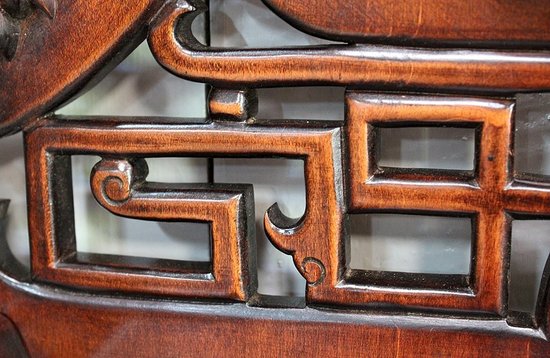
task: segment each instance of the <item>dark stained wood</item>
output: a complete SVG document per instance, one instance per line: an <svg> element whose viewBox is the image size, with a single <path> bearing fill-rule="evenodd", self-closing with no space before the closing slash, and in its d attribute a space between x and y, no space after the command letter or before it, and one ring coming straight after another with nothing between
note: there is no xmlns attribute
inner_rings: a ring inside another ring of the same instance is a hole
<svg viewBox="0 0 550 358"><path fill-rule="evenodd" d="M322 47L267 49L235 49L212 48L201 44L192 36L191 25L193 19L206 8L199 2L190 4L184 0L166 7L155 22L149 36L151 50L160 64L173 73L181 77L218 86L235 88L300 85L334 85L389 89L425 89L451 91L499 91L514 92L550 89L550 52L497 51L456 49L430 49L408 48L368 45L333 45Z"/></svg>
<svg viewBox="0 0 550 358"><path fill-rule="evenodd" d="M434 45L449 44L465 46L520 47L550 47L550 3L546 0L503 1L499 0L357 0L337 1L315 0L262 0L284 19L299 29L312 34L334 40L357 42L369 42L373 41L385 43L427 44Z"/></svg>
<svg viewBox="0 0 550 358"><path fill-rule="evenodd" d="M410 96L349 92L346 97L347 117L346 130L349 141L350 170L349 181L349 200L351 212L369 212L434 213L452 216L458 215L471 217L474 225L472 241L474 245L471 272L470 291L448 293L431 290L424 293L408 289L399 290L367 289L363 292L357 291L352 294L374 301L390 301L400 305L424 302L433 306L446 302L447 306L457 308L462 306L504 314L507 300L505 285L508 256L510 221L506 212L521 209L531 212L550 213L550 208L541 201L539 207L508 205L507 199L511 194L508 186L512 178L512 160L511 153L513 102L470 98ZM377 127L388 126L417 126L422 124L452 127L478 127L478 136L473 178L450 180L453 176L451 170L445 175L425 169L424 174L409 175L404 179L395 168L390 175L384 174L385 168L379 168L377 161ZM339 299L334 295L330 296L333 301L346 302L350 300L352 293L344 292ZM524 193L536 200L547 194L540 191L531 190ZM364 284L368 284L369 279L368 275L362 279Z"/></svg>
<svg viewBox="0 0 550 358"><path fill-rule="evenodd" d="M71 98L93 79L99 79L121 60L144 39L148 21L153 17L162 4L163 0L125 0L115 1L93 0L57 0L57 10L52 13L53 20L42 11L35 11L23 20L8 20L20 28L18 40L12 37L18 43L17 52L13 52L11 61L0 55L0 136L18 131L25 122L54 109ZM45 12L52 11L56 8L48 5L51 1L33 0L35 4L41 5ZM4 15L0 14L0 53L2 46L2 37ZM18 1L4 0L8 3L20 3Z"/></svg>
<svg viewBox="0 0 550 358"><path fill-rule="evenodd" d="M524 314L508 310L511 220L518 218L535 220L550 217L550 188L547 177L513 172L515 92L550 91L550 8L545 1L450 0L368 1L264 0L287 20L314 35L353 42L378 42L382 44L337 44L320 47L269 49L220 49L201 45L190 32L193 19L208 8L199 0L139 0L131 1L73 0L0 0L0 136L24 129L31 264L29 269L17 262L5 237L9 201L0 199L0 357L147 357L324 356L331 357L550 356L550 258L543 273L535 314ZM303 160L307 210L301 218L288 218L275 202L263 216L265 234L278 249L290 256L307 283L305 298L263 296L258 293L253 189L250 184L156 183L148 181L147 157L185 157L282 158ZM70 117L55 116L50 113L125 56L147 33L151 50L161 65L180 77L215 85L208 98L208 118L192 122L168 118ZM350 267L349 215L372 212L466 217L472 221L470 272L463 274L434 274L357 270ZM90 191L101 206L114 215L150 221L196 221L210 224L212 245L211 262L194 262L78 252L75 235L71 156L90 155L102 157L90 174ZM476 131L475 163L471 171L387 168L378 164L379 128L410 126L467 127ZM259 120L256 87L336 84L347 87L345 117L335 121ZM428 48L395 46L402 43Z"/></svg>
<svg viewBox="0 0 550 358"><path fill-rule="evenodd" d="M478 356L505 357L515 356L546 357L550 351L546 340L539 330L510 327L504 320L485 320L444 317L431 317L354 313L318 310L314 308L296 309L272 309L247 307L243 304L221 305L166 301L138 300L100 295L75 294L74 292L35 285L24 285L2 275L0 282L0 307L19 329L31 357L121 357L126 356L155 357L232 357L245 355L272 357L294 357L297 353L308 356L369 357L406 357L433 356L474 357Z"/></svg>
<svg viewBox="0 0 550 358"><path fill-rule="evenodd" d="M306 128L299 122L277 126L277 123L258 122L253 125L216 123L200 125L178 125L174 122L154 124L130 119L114 118L109 121L79 119L49 120L26 132L26 152L29 206L33 276L38 279L77 287L188 296L184 282L179 282L176 277L169 278L151 276L147 278L134 277L128 273L107 272L101 268L75 266L65 261L72 260L76 251L73 226L70 160L70 154L86 154L125 158L151 156L231 156L304 158L305 162L305 176L308 189L307 202L308 211L304 217L296 222L284 216L275 204L266 214L266 230L271 240L280 248L293 254L296 266L312 284L319 284L327 275L334 286L338 280L337 263L330 259L331 247L339 244L342 230L344 209L340 163L340 128L329 122L310 122ZM238 238L239 227L217 228L218 222L231 224L236 212L234 206L226 207L237 194L233 192L219 210L215 202L223 192L231 189L242 192L244 188L224 185L204 186L191 190L185 186L171 188L161 185L151 185L144 182L147 172L142 161L103 160L96 168L92 176L92 191L101 205L116 214L135 218L163 220L187 219L213 222L214 258L214 277L224 281L220 276L233 272L225 281L235 285L242 279L241 290L248 286L246 264L239 264L234 252L240 252L241 260L253 254L252 238ZM214 288L194 289L192 296L216 297ZM249 207L238 215L244 223L252 211ZM309 238L318 236L327 238L312 246ZM323 214L327 210L336 213L327 219ZM53 202L64 204L60 207L49 205ZM247 299L247 295L241 294L238 298ZM322 273L315 271L320 266Z"/></svg>

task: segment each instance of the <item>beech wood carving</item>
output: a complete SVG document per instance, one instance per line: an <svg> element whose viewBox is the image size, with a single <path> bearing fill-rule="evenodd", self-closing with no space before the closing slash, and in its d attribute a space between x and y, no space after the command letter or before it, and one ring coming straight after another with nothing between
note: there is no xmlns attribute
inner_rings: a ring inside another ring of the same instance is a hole
<svg viewBox="0 0 550 358"><path fill-rule="evenodd" d="M550 6L544 1L451 0L371 1L263 0L275 12L302 31L346 43L315 47L267 49L218 49L197 42L191 31L192 21L209 7L200 0L0 0L0 136L24 131L31 268L18 264L6 240L9 200L0 200L0 357L223 356L443 356L550 356L550 258L545 266L534 315L513 313L508 306L511 221L550 218L549 177L514 171L514 131L516 93L550 91ZM305 298L269 297L258 293L253 185L245 183L160 183L148 181L147 159L159 157L285 158L303 160L307 207L302 218L287 218L275 202L263 215L263 228L274 246L290 256L307 283ZM472 222L470 271L466 274L430 274L358 270L350 267L349 216L360 213L387 213L465 217ZM194 121L148 117L62 117L52 112L91 85L146 37L157 62L175 75L214 86L208 95L208 118ZM82 253L76 245L71 160L76 154L101 157L90 174L90 191L99 204L113 215L149 221L191 221L210 224L212 247L210 263ZM378 158L380 128L413 126L470 128L476 132L473 170L406 169L383 167ZM258 117L257 87L333 85L345 86L346 117L331 121L263 120Z"/></svg>

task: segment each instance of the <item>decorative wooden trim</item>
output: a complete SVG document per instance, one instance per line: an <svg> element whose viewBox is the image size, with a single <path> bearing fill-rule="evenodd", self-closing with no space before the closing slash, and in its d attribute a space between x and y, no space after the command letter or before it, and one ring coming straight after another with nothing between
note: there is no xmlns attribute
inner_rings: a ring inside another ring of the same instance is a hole
<svg viewBox="0 0 550 358"><path fill-rule="evenodd" d="M337 1L315 0L290 1L284 0L262 0L276 13L292 25L305 32L333 40L358 43L369 42L390 43L423 46L434 46L451 45L463 47L477 47L548 48L550 41L550 9L544 1L503 2L498 0L454 0L436 1L414 0L401 1L383 0L348 0L344 3ZM503 19L514 19L507 22Z"/></svg>
<svg viewBox="0 0 550 358"><path fill-rule="evenodd" d="M205 46L199 43L192 34L191 25L195 17L207 9L201 1L179 0L167 4L152 27L149 36L149 44L155 57L164 68L180 77L217 86L235 88L252 87L308 85L337 85L386 89L425 89L451 91L485 92L489 91L512 92L539 90L550 90L550 53L544 51L536 52L442 49L437 50L367 45L334 45L317 47L274 49L244 49L232 50Z"/></svg>
<svg viewBox="0 0 550 358"><path fill-rule="evenodd" d="M334 24L324 10L344 6L343 1L295 0L291 2L265 0L286 19L315 34L354 41L317 47L268 49L228 49L205 46L192 36L191 25L197 15L207 10L204 0L59 0L13 0L0 0L0 137L24 129L31 261L30 270L17 263L4 236L8 201L0 200L0 356L5 344L16 348L18 354L44 357L209 355L214 356L343 356L550 356L550 258L544 270L535 315L510 312L507 307L511 220L550 218L550 178L513 171L514 93L550 90L550 66L548 9L541 2L500 4L497 0L479 2L480 13L470 18L471 0L448 0L459 7L448 20L433 11L443 2L372 0L349 0ZM253 189L247 184L172 184L147 182L147 157L281 157L303 160L306 189L306 213L295 220L284 215L276 203L266 211L263 222L266 235L277 248L290 256L307 283L305 298L267 297L257 292ZM473 222L470 273L445 275L357 270L350 266L349 216L358 213L395 213L467 217ZM80 118L56 116L50 113L116 64L147 35L151 50L161 65L178 76L216 86L209 95L207 121L195 122L162 118ZM210 223L213 245L211 263L78 253L75 236L71 162L72 155L94 155L102 158L91 172L91 191L99 203L113 214L136 219L165 221L188 220ZM378 128L386 126L468 127L476 131L475 165L471 171L386 168L377 163ZM257 118L256 87L333 85L346 86L346 121L263 121ZM508 6L533 19L534 32L501 31L517 24L500 20L503 8L487 12L494 5ZM381 4L404 17L356 13L358 3L371 7ZM438 33L437 26L448 23L458 24L454 31ZM401 43L426 44L440 48L398 47ZM479 26L487 30L483 33L456 34ZM363 19L373 15L373 27L361 28ZM432 12L420 18L417 5ZM22 44L13 58L17 40ZM446 48L450 43L467 48ZM494 16L500 26L490 26ZM414 12L401 12L412 5Z"/></svg>
<svg viewBox="0 0 550 358"><path fill-rule="evenodd" d="M358 92L348 92L346 99L347 115L346 129L350 162L350 211L355 212L434 213L438 215L461 216L471 217L473 226L471 271L467 283L468 290L463 292L458 291L446 280L452 292L431 290L391 289L369 286L369 274L359 275L364 289L360 289L357 279L352 279L353 284L344 282L339 287L353 291L342 293L339 302L347 301L354 294L368 301L410 305L443 306L505 314L507 298L505 289L510 227L510 220L504 209L502 200L506 195L511 178L512 159L511 155L513 103L504 101L469 98L374 94ZM470 174L453 171L427 170L418 174L416 169L380 168L377 163L377 128L383 126L443 126L476 128L478 135L474 169ZM349 272L349 279L359 276Z"/></svg>
<svg viewBox="0 0 550 358"><path fill-rule="evenodd" d="M70 155L82 153L82 149L62 139L73 129L69 126L62 128L41 127L27 134L26 138L29 179L35 183L29 193L30 201L35 203L28 212L39 229L32 234L32 266L34 279L75 287L107 291L112 290L134 293L158 294L185 297L224 298L246 301L256 291L255 254L255 233L253 221L248 216L253 210L253 193L251 185L174 185L151 183L145 181L148 171L146 163L143 159L103 159L94 167L91 179L92 192L99 203L108 210L117 215L148 220L169 221L193 221L210 223L212 232L212 263L206 263L165 260L132 259L125 257L77 253L72 207L73 199L72 192ZM145 143L138 137L130 135L126 139L125 146L128 150L120 152L121 158L127 158L130 154L146 153L151 143ZM85 152L112 157L114 146L89 146ZM164 147L163 136L160 132L156 139L159 148ZM82 135L92 141L95 134L84 131ZM116 137L118 132L105 127L105 131ZM44 207L52 208L44 213ZM171 153L167 148L165 154Z"/></svg>
<svg viewBox="0 0 550 358"><path fill-rule="evenodd" d="M111 297L99 294L91 295L40 285L25 285L0 273L0 307L20 330L30 356L65 358L94 355L113 356L153 356L178 357L187 355L221 356L239 356L243 354L270 357L291 357L297 352L308 356L369 357L401 356L408 357L431 356L480 356L503 357L517 356L546 357L549 351L547 340L541 331L530 328L516 328L499 319L468 319L449 317L432 317L356 312L352 313L311 308L297 309L275 309L250 307L243 304L209 304ZM53 331L58 339L50 339Z"/></svg>
<svg viewBox="0 0 550 358"><path fill-rule="evenodd" d="M108 289L116 278L116 290L188 296L184 281L168 280L159 271L157 281L164 280L170 281L156 288L137 283L137 278L130 280L131 275L91 271L90 267L74 267L66 261L73 260L76 251L74 234L73 223L70 164L70 154L85 154L140 158L148 156L217 156L246 156L261 157L278 156L304 159L307 189L307 213L298 222L283 216L276 204L266 213L266 231L273 242L282 249L293 254L296 265L309 282L316 284L328 275L333 281L337 276L332 267L326 267L322 275L310 270L312 263L330 262L330 248L339 243L342 229L343 199L340 171L340 129L329 122L310 123L306 129L300 123L278 126L274 123L258 123L254 125L217 123L198 125L179 125L162 121L156 125L149 121L142 124L131 119L114 118L110 122L89 120L52 120L26 132L26 154L29 191L32 263L33 274L37 279L79 287ZM215 224L222 214L223 222L232 222L225 212L217 210L213 202L220 189L227 193L232 186L223 185L198 187L204 190L210 188L211 192L196 191L196 195L185 196L186 186L177 189L143 183L145 171L134 172L136 165L120 160L106 161L110 170L96 168L92 181L93 193L102 205L118 215L161 220L174 219L213 220ZM254 251L251 236L246 239L230 234L228 230L218 229L223 238L219 240L214 226L214 257L217 251L230 250L231 254L222 255L220 260L231 267L231 279L223 280L235 286L242 278L241 291L248 285L255 291L255 280L246 278L246 273L255 278ZM215 292L197 290L191 294L213 296ZM330 210L337 214L328 219L318 213ZM327 237L311 247L311 237ZM244 219L254 211L249 209L238 215ZM101 276L109 277L109 283L100 282ZM198 197L208 197L203 207ZM152 200L161 193L166 200ZM214 277L218 262L214 259ZM143 141L143 135L147 135L148 141ZM147 211L137 210L147 206ZM225 266L219 266L222 273ZM238 264L238 256L243 263Z"/></svg>

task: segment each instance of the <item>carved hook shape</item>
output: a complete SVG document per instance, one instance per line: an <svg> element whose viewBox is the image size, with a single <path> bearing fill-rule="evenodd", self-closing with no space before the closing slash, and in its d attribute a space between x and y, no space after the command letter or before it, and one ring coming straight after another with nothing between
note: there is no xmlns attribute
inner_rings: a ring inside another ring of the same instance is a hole
<svg viewBox="0 0 550 358"><path fill-rule="evenodd" d="M195 81L204 82L223 88L259 87L300 85L387 86L414 88L425 88L485 90L517 91L550 89L550 52L526 52L450 49L408 49L400 47L365 45L336 45L298 48L229 50L204 46L192 34L191 25L195 17L206 9L205 3L195 0L177 0L167 4L152 24L148 40L152 52L159 63L169 71L178 76Z"/></svg>

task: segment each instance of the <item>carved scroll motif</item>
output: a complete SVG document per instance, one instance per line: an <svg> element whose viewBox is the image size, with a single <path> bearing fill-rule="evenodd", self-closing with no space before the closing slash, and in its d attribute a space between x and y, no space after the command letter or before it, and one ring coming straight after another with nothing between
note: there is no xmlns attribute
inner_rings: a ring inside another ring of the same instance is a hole
<svg viewBox="0 0 550 358"><path fill-rule="evenodd" d="M94 195L101 205L117 215L150 220L164 220L187 219L213 222L213 277L227 287L238 287L246 293L255 290L255 275L253 238L240 236L240 231L249 226L243 224L234 230L218 228L218 222L227 224L246 219L249 224L254 211L250 206L240 211L231 205L237 198L235 191L251 194L251 188L224 184L190 186L149 183L145 180L147 172L145 162L139 159L123 159L153 156L217 156L282 157L303 159L305 163L306 197L307 212L297 221L284 216L275 203L264 217L266 234L278 248L292 255L296 266L312 287L327 282L335 286L340 275L334 253L341 244L343 229L344 201L341 171L341 129L328 122L310 122L307 128L297 122L278 126L276 122L261 122L250 125L243 123L218 123L194 125L143 124L122 119L114 119L108 122L96 122L92 120L65 120L62 125L56 120L30 131L26 135L31 214L36 217L30 224L35 234L31 237L34 275L39 280L83 288L107 289L184 296L233 297L227 289L217 295L216 286L208 288L185 282L185 276L168 279L163 275L135 275L83 265L76 251L71 207L61 207L60 203L72 203L70 177L70 155L74 153L102 155L106 158L94 168L91 182ZM223 200L222 209L216 209L216 200ZM237 298L245 300L249 295L238 294ZM153 286L146 282L157 282Z"/></svg>

